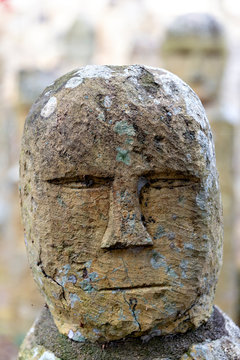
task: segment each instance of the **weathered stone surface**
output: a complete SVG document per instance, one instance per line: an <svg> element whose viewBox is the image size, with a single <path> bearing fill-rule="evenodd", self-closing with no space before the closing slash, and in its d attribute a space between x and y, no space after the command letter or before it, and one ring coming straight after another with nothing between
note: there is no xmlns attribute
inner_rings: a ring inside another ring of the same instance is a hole
<svg viewBox="0 0 240 360"><path fill-rule="evenodd" d="M240 331L226 315L221 313L216 307L207 323L196 330L187 332L186 334L168 335L158 337L156 333L152 335L112 342L105 344L78 343L60 334L57 329L49 311L46 307L42 312L39 318L35 323L21 347L18 360L42 359L51 360L59 359L64 360L70 360L119 359L130 360L134 359L145 360L190 360L226 359L233 360L238 358L240 343ZM214 356L222 352L225 357ZM40 357L44 354L49 354L49 357L44 358ZM35 352L35 357L32 356Z"/></svg>
<svg viewBox="0 0 240 360"><path fill-rule="evenodd" d="M216 304L235 320L237 319L237 293L236 270L236 262L234 262L234 217L235 213L234 194L234 185L236 178L233 171L234 155L234 136L236 132L236 127L231 115L227 111L223 111L223 107L220 100L221 87L221 83L224 72L227 52L227 46L224 31L221 25L212 15L204 14L188 14L176 18L169 27L162 48L164 63L164 67L178 75L191 86L198 95L205 106L206 112L212 128L216 152L216 159L219 175L223 206L224 232L224 241L223 254L224 260L217 287L215 300Z"/></svg>
<svg viewBox="0 0 240 360"><path fill-rule="evenodd" d="M184 332L207 321L211 313L215 287L221 261L222 240L221 211L212 136L204 110L198 98L192 90L176 76L164 70L142 66L117 67L111 66L87 66L63 76L45 90L33 106L26 121L21 154L21 186L22 208L30 264L36 281L45 298L59 331L73 340L82 342L86 340L103 342L131 336L138 336L155 333L163 335Z"/></svg>
<svg viewBox="0 0 240 360"><path fill-rule="evenodd" d="M214 341L209 341L209 340L199 344L195 344L190 347L187 353L182 356L180 360L216 360L214 359L223 360L227 360L229 359L234 360L238 360L240 357L240 330L232 321L228 316L223 313L221 314L224 316L225 324L225 328L228 334Z"/></svg>

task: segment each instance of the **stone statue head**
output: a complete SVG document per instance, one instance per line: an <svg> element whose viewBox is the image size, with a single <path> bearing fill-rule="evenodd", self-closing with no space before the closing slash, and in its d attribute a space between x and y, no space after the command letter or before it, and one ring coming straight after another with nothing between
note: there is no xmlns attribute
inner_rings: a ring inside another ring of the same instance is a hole
<svg viewBox="0 0 240 360"><path fill-rule="evenodd" d="M204 104L211 102L218 96L220 84L222 79L226 57L226 43L223 28L215 18L209 14L197 13L193 13L177 17L169 27L162 45L162 55L164 67L180 76L185 82L189 84L198 95Z"/></svg>
<svg viewBox="0 0 240 360"><path fill-rule="evenodd" d="M212 134L201 102L191 88L174 75L161 69L135 65L131 66L86 66L63 76L45 90L32 107L25 123L20 162L22 211L29 261L35 279L45 298L59 331L75 341L106 341L152 333L159 335L184 332L205 322L211 314L215 287L220 266L222 237L221 222L221 211Z"/></svg>

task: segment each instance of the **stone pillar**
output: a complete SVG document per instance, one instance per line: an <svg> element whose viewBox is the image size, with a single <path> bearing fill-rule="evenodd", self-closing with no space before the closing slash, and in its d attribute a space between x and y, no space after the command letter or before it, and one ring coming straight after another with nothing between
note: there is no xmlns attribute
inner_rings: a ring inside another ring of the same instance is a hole
<svg viewBox="0 0 240 360"><path fill-rule="evenodd" d="M239 356L240 331L221 311L213 307L214 294L222 257L222 211L212 135L204 109L196 94L176 76L162 69L134 65L130 66L87 66L66 74L46 89L33 105L25 122L20 163L22 212L28 256L34 278L46 302L46 307L25 339L18 359L97 359L101 358L132 359L195 359L194 354L199 351L215 356L216 352L224 354L223 359L232 359L229 354Z"/></svg>
<svg viewBox="0 0 240 360"><path fill-rule="evenodd" d="M237 266L234 251L234 180L233 166L234 150L234 143L235 127L230 115L222 110L223 106L220 102L220 97L221 81L223 76L227 51L227 47L223 29L216 19L207 14L186 14L175 19L168 29L162 47L162 54L164 67L182 78L185 82L189 84L198 95L205 107L211 126L215 143L217 167L219 172L223 204L224 228L224 261L220 276L216 294L216 304L220 306L223 310L235 320L237 319L237 293L236 270Z"/></svg>

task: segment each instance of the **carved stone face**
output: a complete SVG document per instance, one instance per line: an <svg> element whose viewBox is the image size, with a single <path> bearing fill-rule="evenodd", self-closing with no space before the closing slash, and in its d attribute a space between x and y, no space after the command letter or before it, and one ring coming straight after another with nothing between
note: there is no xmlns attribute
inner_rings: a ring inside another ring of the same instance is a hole
<svg viewBox="0 0 240 360"><path fill-rule="evenodd" d="M221 255L221 214L214 154L211 132L202 105L193 91L177 77L163 70L140 66L121 67L107 66L87 66L64 76L46 89L33 106L26 121L21 154L21 186L22 208L30 264L36 281L44 296L60 332L77 341L105 341L149 333L160 334L183 332L193 326L198 326L210 316Z"/></svg>
<svg viewBox="0 0 240 360"><path fill-rule="evenodd" d="M221 27L214 18L209 15L203 14L188 14L177 18L170 27L168 31L162 47L162 53L164 65L167 69L173 72L179 76L188 84L189 84L198 95L204 104L213 101L218 95L224 69L226 57L226 47L224 38Z"/></svg>

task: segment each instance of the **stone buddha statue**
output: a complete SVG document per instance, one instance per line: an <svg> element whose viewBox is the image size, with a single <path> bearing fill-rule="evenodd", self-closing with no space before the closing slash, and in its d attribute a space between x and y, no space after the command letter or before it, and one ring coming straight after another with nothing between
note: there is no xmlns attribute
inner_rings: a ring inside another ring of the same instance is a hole
<svg viewBox="0 0 240 360"><path fill-rule="evenodd" d="M190 13L178 17L169 25L162 46L162 53L163 61L169 70L174 72L193 88L200 98L205 107L211 103L215 102L219 95L220 87L225 66L227 53L227 49L225 35L222 25L210 14L198 13Z"/></svg>
<svg viewBox="0 0 240 360"><path fill-rule="evenodd" d="M32 107L25 123L20 162L22 212L29 262L36 282L45 299L47 307L24 341L18 359L100 359L104 350L107 359L145 359L180 358L198 337L185 342L180 352L175 345L180 344L189 332L198 332L212 325L211 340L230 339L228 349L233 349L234 345L225 327L224 315L212 306L222 255L221 206L212 135L202 104L191 88L174 75L161 69L136 65L132 66L86 66L63 76L45 90ZM151 339L167 343L173 338L173 354L157 347L151 349ZM147 346L148 354L142 352L141 340ZM57 340L57 348L52 347ZM176 349L181 356L176 357Z"/></svg>

